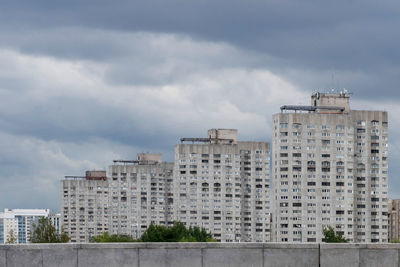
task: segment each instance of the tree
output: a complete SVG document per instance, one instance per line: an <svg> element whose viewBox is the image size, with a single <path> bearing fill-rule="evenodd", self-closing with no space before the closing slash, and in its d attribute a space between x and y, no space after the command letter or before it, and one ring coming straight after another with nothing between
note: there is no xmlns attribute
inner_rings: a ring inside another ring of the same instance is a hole
<svg viewBox="0 0 400 267"><path fill-rule="evenodd" d="M13 230L11 229L8 234L8 237L6 241L7 244L15 244L17 243L17 239L15 235Z"/></svg>
<svg viewBox="0 0 400 267"><path fill-rule="evenodd" d="M136 240L131 237L132 236L119 234L109 235L109 233L107 232L105 232L102 234L91 238L90 242L100 243L113 242L136 242Z"/></svg>
<svg viewBox="0 0 400 267"><path fill-rule="evenodd" d="M173 226L169 228L163 225L157 225L151 224L143 234L140 239L136 240L130 236L126 235L119 235L117 234L111 235L107 232L97 236L91 238L90 242L102 243L107 242L216 242L216 239L213 239L212 234L207 232L204 228L201 228L197 226L193 227L186 228L184 224L180 222L174 222Z"/></svg>
<svg viewBox="0 0 400 267"><path fill-rule="evenodd" d="M390 242L393 243L400 243L400 241L397 237L395 238Z"/></svg>
<svg viewBox="0 0 400 267"><path fill-rule="evenodd" d="M66 232L65 234L64 227L62 227L61 230L60 240L61 242L59 243L68 243L70 240L70 238Z"/></svg>
<svg viewBox="0 0 400 267"><path fill-rule="evenodd" d="M342 233L338 232L339 233L335 233L334 229L330 226L329 226L323 229L324 238L324 241L327 243L346 243L348 242L344 237L343 239Z"/></svg>
<svg viewBox="0 0 400 267"><path fill-rule="evenodd" d="M49 217L42 217L38 220L37 224L32 223L32 229L33 229L30 242L34 243L66 243L70 240L69 236L65 233L63 229L61 234L58 234Z"/></svg>
<svg viewBox="0 0 400 267"><path fill-rule="evenodd" d="M167 226L150 224L150 225L147 229L143 234L139 240L142 242L175 242L173 241L168 241L166 240L171 240L173 239L169 232L168 228L166 227Z"/></svg>
<svg viewBox="0 0 400 267"><path fill-rule="evenodd" d="M189 227L188 232L188 236L192 238L195 241L187 240L187 242L216 242L216 239L213 238L211 233L206 231L204 228L201 228L197 226L193 227Z"/></svg>
<svg viewBox="0 0 400 267"><path fill-rule="evenodd" d="M139 240L142 242L214 242L217 240L212 238L212 234L207 232L204 228L201 228L197 226L193 227L186 228L182 222L174 222L173 226L169 228L165 226L161 225L157 225L151 224Z"/></svg>

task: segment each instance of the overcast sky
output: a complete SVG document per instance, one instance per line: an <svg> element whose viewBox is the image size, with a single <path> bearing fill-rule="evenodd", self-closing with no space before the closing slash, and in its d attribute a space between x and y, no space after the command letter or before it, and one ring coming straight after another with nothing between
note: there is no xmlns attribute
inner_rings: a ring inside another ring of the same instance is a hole
<svg viewBox="0 0 400 267"><path fill-rule="evenodd" d="M400 0L385 1L355 0L338 1L236 0L229 1L213 0L190 1L186 0L108 1L93 0L47 1L3 1L0 10L0 208L49 208L60 211L60 180L66 175L83 175L87 169L107 169L113 159L134 159L139 152L161 152L168 161L173 161L173 147L181 137L204 137L208 128L237 128L241 140L271 141L271 117L283 104L309 104L311 92L345 88L352 93L352 108L386 110L389 114L390 137L389 197L400 197L399 165L400 107Z"/></svg>

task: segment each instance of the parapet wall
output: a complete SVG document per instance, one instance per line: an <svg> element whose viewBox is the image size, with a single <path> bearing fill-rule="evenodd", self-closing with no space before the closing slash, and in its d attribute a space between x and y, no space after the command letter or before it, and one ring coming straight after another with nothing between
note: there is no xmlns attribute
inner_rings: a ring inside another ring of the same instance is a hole
<svg viewBox="0 0 400 267"><path fill-rule="evenodd" d="M132 243L108 243L106 244L37 244L15 245L0 245L0 267L41 266L71 267L104 266L111 267L115 266L152 267L179 267L183 266L198 267L230 267L243 266L247 267L292 266L341 266L399 266L400 244L302 244L272 243Z"/></svg>

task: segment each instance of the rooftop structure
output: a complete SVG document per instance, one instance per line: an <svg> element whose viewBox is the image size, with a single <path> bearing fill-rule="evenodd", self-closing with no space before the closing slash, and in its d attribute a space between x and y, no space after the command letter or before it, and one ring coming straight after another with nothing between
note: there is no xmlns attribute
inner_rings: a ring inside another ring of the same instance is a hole
<svg viewBox="0 0 400 267"><path fill-rule="evenodd" d="M206 138L182 138L179 140L183 143L184 142L198 142L202 143L219 144L237 144L237 130L235 129L212 129L208 130L208 137Z"/></svg>

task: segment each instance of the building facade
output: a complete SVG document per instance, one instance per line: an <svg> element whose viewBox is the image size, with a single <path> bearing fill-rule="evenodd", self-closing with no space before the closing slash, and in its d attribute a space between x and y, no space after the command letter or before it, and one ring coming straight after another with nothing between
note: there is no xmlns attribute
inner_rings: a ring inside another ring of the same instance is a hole
<svg viewBox="0 0 400 267"><path fill-rule="evenodd" d="M11 231L15 238L17 243L30 243L30 239L33 228L33 224L36 224L40 218L50 216L57 217L56 214L51 213L49 209L5 209L3 213L0 213L0 243L6 243L10 237ZM56 229L59 233L61 229L55 224Z"/></svg>
<svg viewBox="0 0 400 267"><path fill-rule="evenodd" d="M173 198L171 188L173 176L173 163L162 162L162 154L138 154L137 159L133 161L119 160L114 160L114 164L109 167L109 173L112 175L109 181L110 191L110 206L111 210L110 217L110 233L117 234L126 234L137 238L140 237L151 223L159 225L170 225L173 221Z"/></svg>
<svg viewBox="0 0 400 267"><path fill-rule="evenodd" d="M388 205L388 241L391 242L400 240L400 199L390 199Z"/></svg>
<svg viewBox="0 0 400 267"><path fill-rule="evenodd" d="M62 197L61 218L63 227L65 232L71 238L71 242L89 242L90 238L101 234L109 229L109 186L106 174L106 171L87 171L85 176L66 176L61 182Z"/></svg>
<svg viewBox="0 0 400 267"><path fill-rule="evenodd" d="M70 237L72 242L89 242L92 237L108 232L112 234L125 234L136 238L140 237L150 224L169 225L173 223L173 200L171 188L173 176L173 163L163 162L161 154L154 154L146 153L137 155L137 160L114 160L113 165L109 166L109 178L104 171L87 171L85 176L66 176L62 183L62 217L64 230Z"/></svg>
<svg viewBox="0 0 400 267"><path fill-rule="evenodd" d="M311 106L283 106L280 113L273 115L273 202L273 219L274 223L273 240L279 242L321 242L323 238L323 227L331 226L351 242L387 242L388 182L388 112L376 111L350 110L350 95L346 92L335 94L316 93L312 97Z"/></svg>
<svg viewBox="0 0 400 267"><path fill-rule="evenodd" d="M207 231L211 231L216 239L223 242L263 242L270 241L270 201L269 197L270 183L270 150L269 143L263 142L243 142L237 140L237 130L229 129L210 129L207 138L181 138L182 143L175 146L175 163L173 188L175 220L183 222L187 226L197 226L204 227Z"/></svg>

